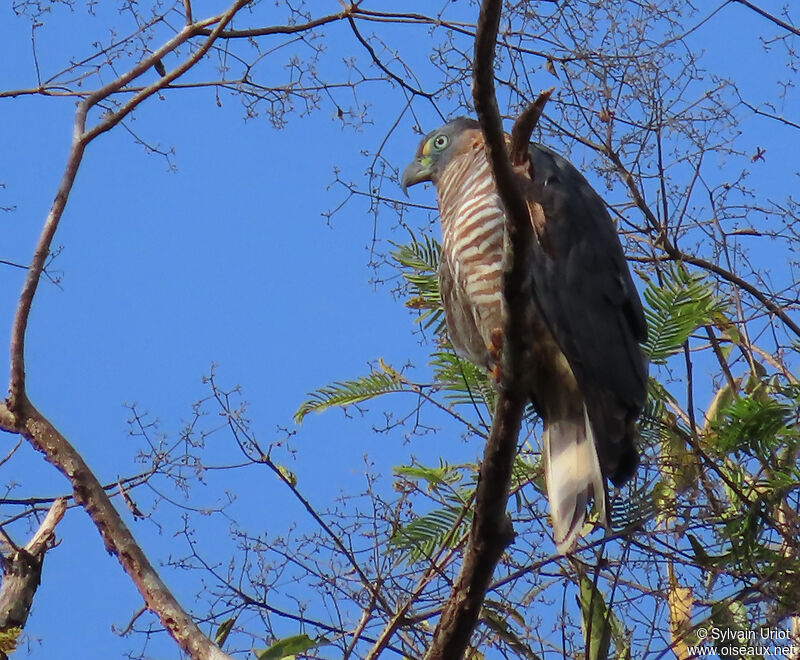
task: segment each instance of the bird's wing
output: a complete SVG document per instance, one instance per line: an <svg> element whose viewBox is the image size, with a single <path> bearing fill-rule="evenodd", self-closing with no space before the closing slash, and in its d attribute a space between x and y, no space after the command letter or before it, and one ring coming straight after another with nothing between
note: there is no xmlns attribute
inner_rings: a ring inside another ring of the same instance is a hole
<svg viewBox="0 0 800 660"><path fill-rule="evenodd" d="M447 255L443 253L439 265L439 277L440 293L445 314L450 341L457 354L487 369L491 367L489 363L489 356L476 323L472 303L460 284L453 275Z"/></svg>
<svg viewBox="0 0 800 660"><path fill-rule="evenodd" d="M569 362L583 395L594 430L604 474L617 484L627 481L638 463L631 432L632 423L641 411L646 398L647 366L639 345L646 339L647 330L644 314L614 226L602 200L578 171L566 160L545 147L532 145L530 151L534 180L524 183L524 194L542 206L545 218L544 237L540 230L531 269L532 286L537 304L553 336Z"/></svg>

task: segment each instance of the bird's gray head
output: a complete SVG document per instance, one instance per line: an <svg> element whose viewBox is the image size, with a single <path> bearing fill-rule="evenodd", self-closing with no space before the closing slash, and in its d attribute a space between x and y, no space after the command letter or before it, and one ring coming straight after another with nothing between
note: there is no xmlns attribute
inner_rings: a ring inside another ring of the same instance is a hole
<svg viewBox="0 0 800 660"><path fill-rule="evenodd" d="M474 140L476 131L480 136L480 125L476 120L464 117L459 117L449 122L443 126L427 134L420 143L414 159L404 171L401 180L401 187L407 196L407 187L425 181L436 182L439 175L455 155L462 153Z"/></svg>

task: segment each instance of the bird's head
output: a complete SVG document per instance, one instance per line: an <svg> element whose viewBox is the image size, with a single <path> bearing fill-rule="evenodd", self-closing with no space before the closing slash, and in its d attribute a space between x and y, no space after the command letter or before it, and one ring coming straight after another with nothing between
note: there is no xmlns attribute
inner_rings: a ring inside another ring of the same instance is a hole
<svg viewBox="0 0 800 660"><path fill-rule="evenodd" d="M407 187L426 181L437 182L437 178L453 158L468 149L474 148L475 140L480 138L480 126L477 121L469 118L460 117L449 122L443 126L427 134L420 143L414 159L404 170L401 180L401 187L407 196Z"/></svg>

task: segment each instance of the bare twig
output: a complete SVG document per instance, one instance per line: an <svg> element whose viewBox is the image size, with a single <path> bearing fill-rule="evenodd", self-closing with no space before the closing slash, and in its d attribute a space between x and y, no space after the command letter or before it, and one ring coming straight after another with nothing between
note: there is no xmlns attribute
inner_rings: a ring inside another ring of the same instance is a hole
<svg viewBox="0 0 800 660"><path fill-rule="evenodd" d="M186 653L195 660L229 660L229 656L223 653L207 638L183 609L156 572L117 511L102 486L80 455L67 440L26 398L24 404L15 412L22 425L19 432L56 467L67 477L72 485L76 501L83 506L98 529L108 552L115 555L143 597L148 608L157 615L166 629Z"/></svg>
<svg viewBox="0 0 800 660"><path fill-rule="evenodd" d="M181 75L203 57L234 14L247 4L249 0L236 0L226 13L196 23L182 30L163 46L121 76L91 94L78 105L73 126L73 141L61 181L35 250L22 291L12 327L11 353L11 375L9 389L9 409L15 412L17 399L24 397L25 385L24 350L25 337L31 305L56 232L86 147L91 140L115 126L139 104ZM86 130L87 115L90 109L149 69L165 55L201 32L209 25L217 23L203 45L178 67L128 100L120 109L107 115L96 126Z"/></svg>
<svg viewBox="0 0 800 660"><path fill-rule="evenodd" d="M193 16L192 11L191 0L183 0L185 19L186 25L191 25L193 22Z"/></svg>
<svg viewBox="0 0 800 660"><path fill-rule="evenodd" d="M271 26L256 28L236 30L231 29L221 31L218 36L221 38L228 39L240 38L249 39L254 37L278 34L293 34L308 31L326 24L346 18L352 14L353 9L346 9L346 10L311 20L305 23L293 25ZM199 34L210 35L210 30L203 30Z"/></svg>
<svg viewBox="0 0 800 660"><path fill-rule="evenodd" d="M430 566L426 569L409 595L408 599L398 608L384 628L369 653L365 656L365 660L376 660L388 646L391 638L397 629L404 623L409 623L413 617L409 617L409 612L425 588L435 576L441 574L443 567L449 564L454 560L454 556L464 544L465 539L463 536L459 541L448 548L443 557L434 558ZM441 548L447 548L447 542ZM440 613L442 609L438 609L436 614ZM453 529L456 529L460 519Z"/></svg>
<svg viewBox="0 0 800 660"><path fill-rule="evenodd" d="M719 342L711 325L706 325L705 328L712 350L719 363L725 377L728 385L732 393L736 393L737 389L737 385L726 359L720 347Z"/></svg>

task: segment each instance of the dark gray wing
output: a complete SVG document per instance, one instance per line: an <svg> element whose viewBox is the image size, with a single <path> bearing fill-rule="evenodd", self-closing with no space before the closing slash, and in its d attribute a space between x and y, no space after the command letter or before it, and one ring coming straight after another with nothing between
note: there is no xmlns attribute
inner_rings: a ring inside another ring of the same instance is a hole
<svg viewBox="0 0 800 660"><path fill-rule="evenodd" d="M542 205L546 221L543 240L535 243L531 268L532 286L537 304L554 338L569 362L581 390L594 431L603 473L619 486L631 477L638 462L633 425L646 402L647 364L639 344L646 340L647 330L644 314L613 223L602 200L585 179L568 161L545 147L533 144L530 150L534 181L524 184L526 196Z"/></svg>

